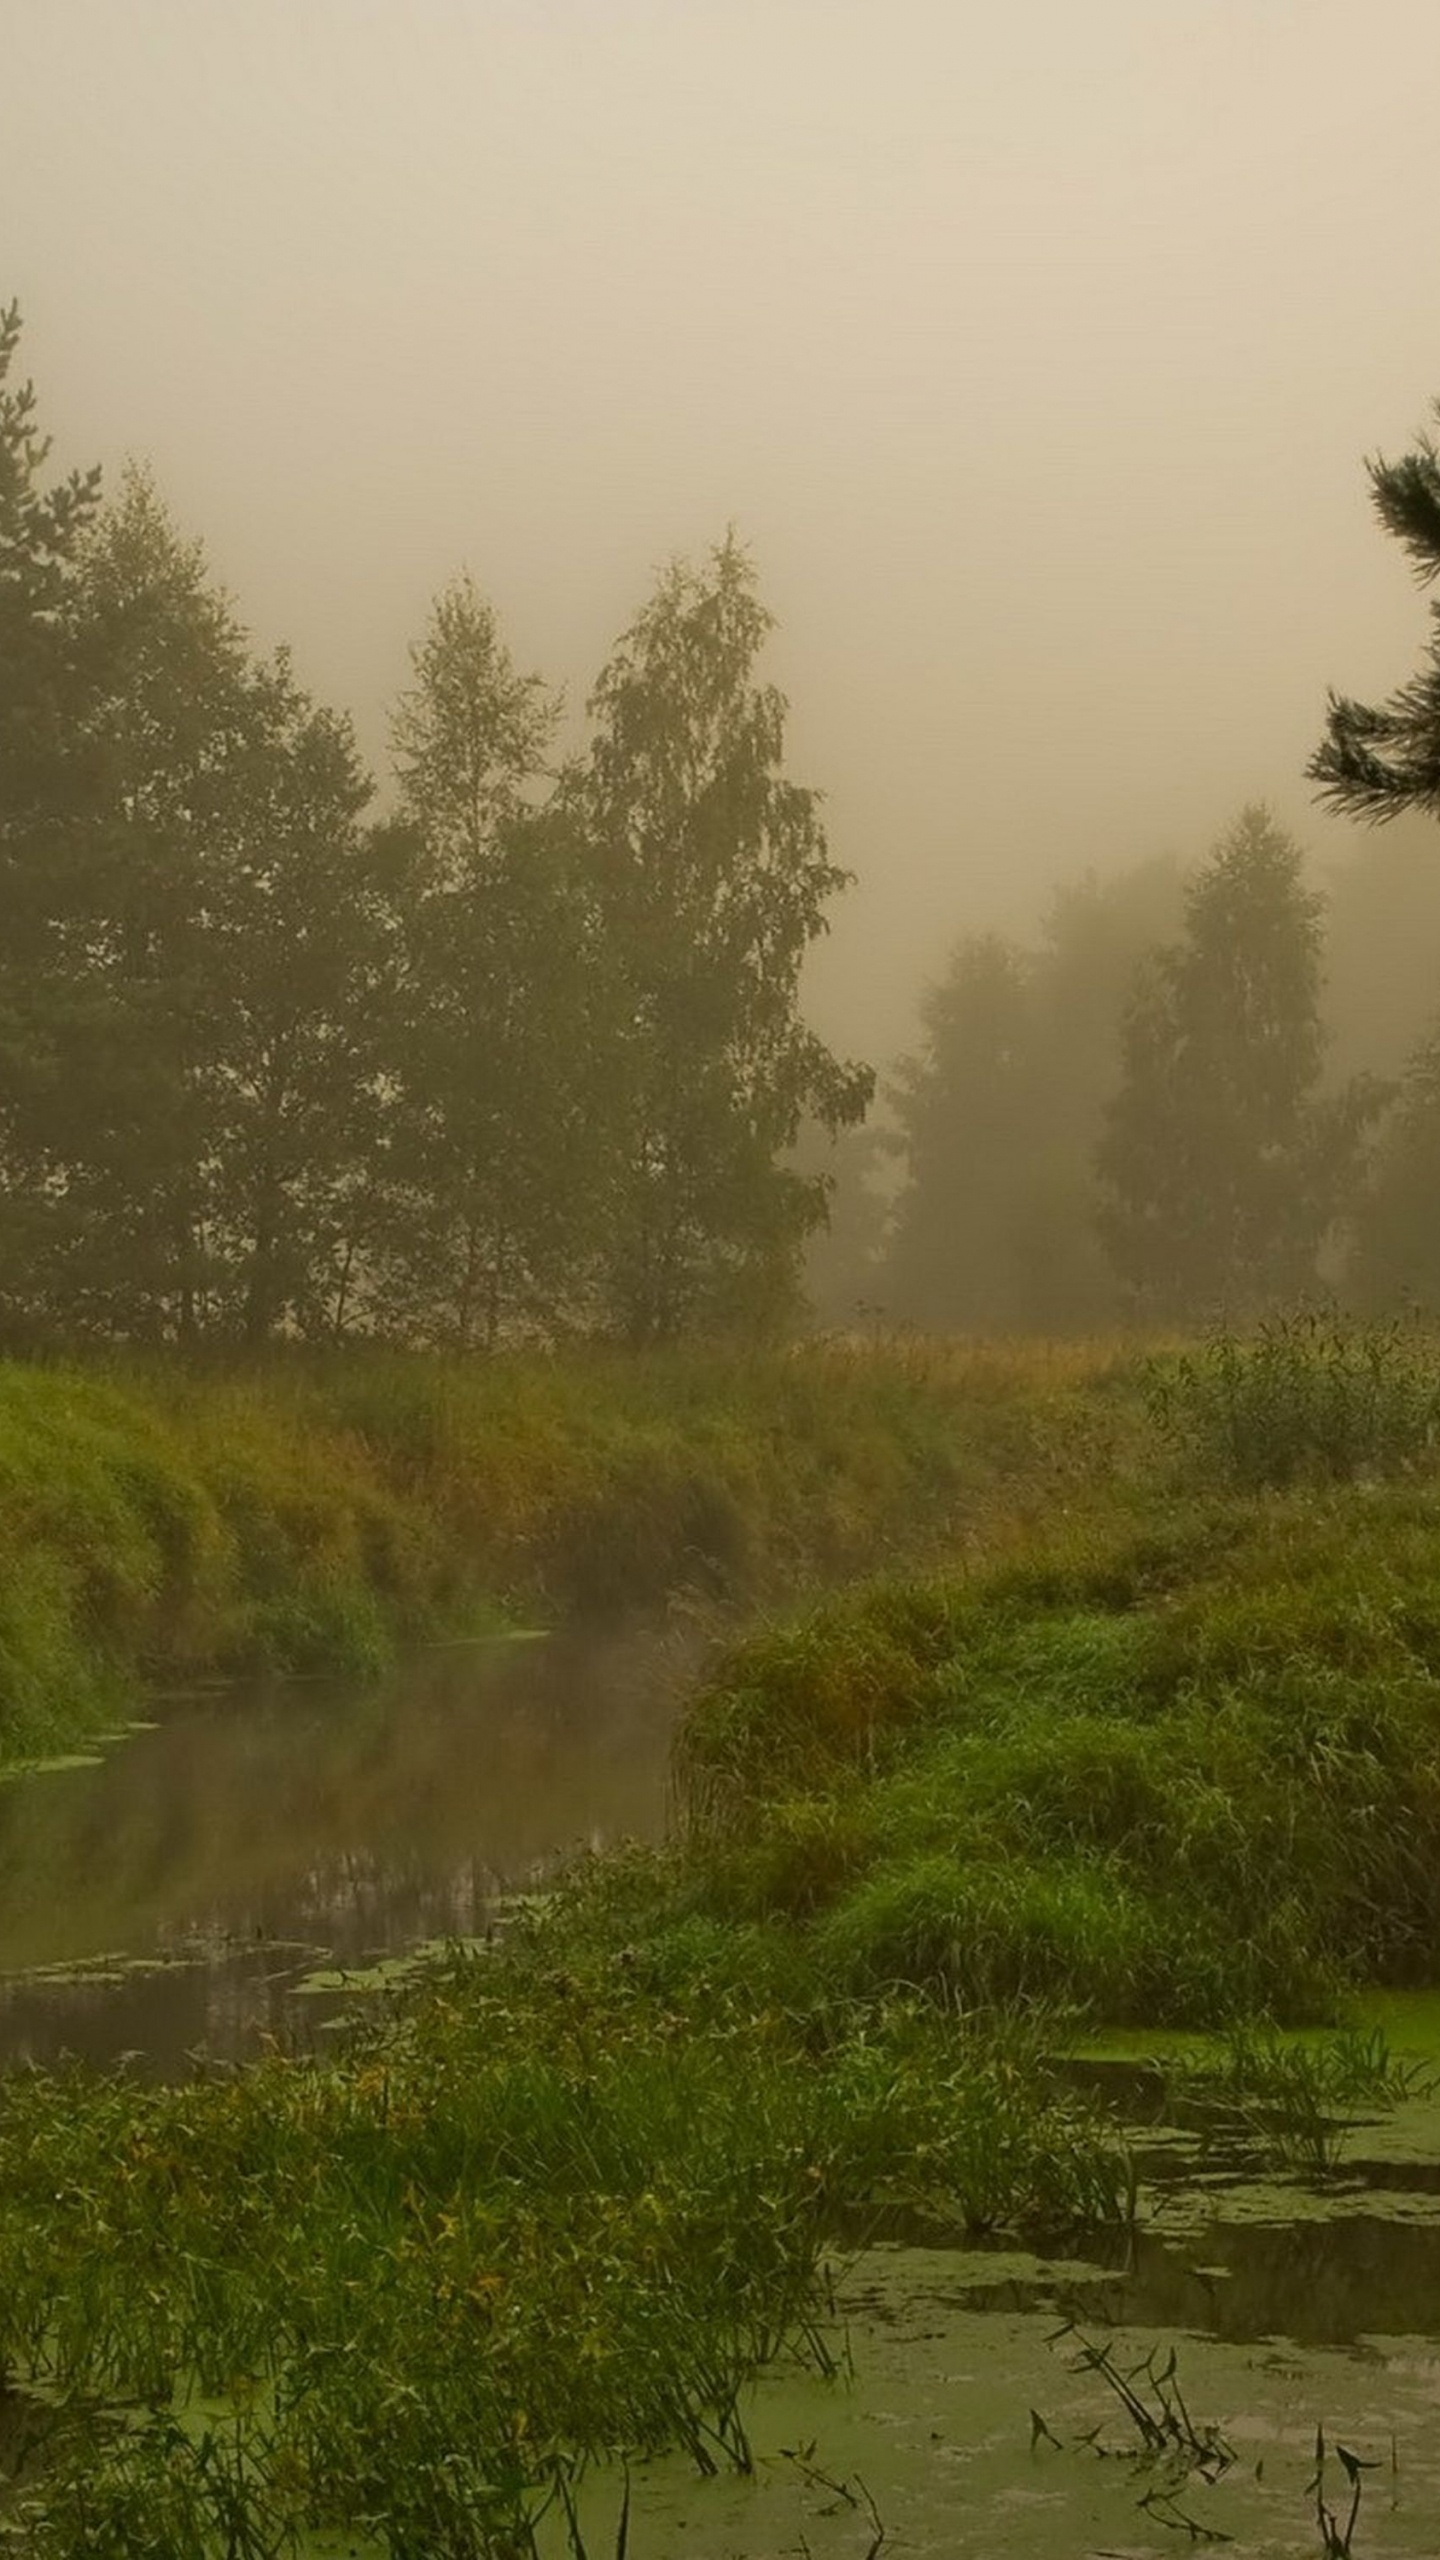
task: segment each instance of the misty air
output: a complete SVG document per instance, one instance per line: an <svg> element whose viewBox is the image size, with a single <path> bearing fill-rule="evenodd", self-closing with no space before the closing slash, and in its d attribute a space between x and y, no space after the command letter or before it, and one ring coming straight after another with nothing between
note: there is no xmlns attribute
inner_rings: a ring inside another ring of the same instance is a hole
<svg viewBox="0 0 1440 2560"><path fill-rule="evenodd" d="M1440 340L1427 264L1440 23L1428 0L895 0L247 0L0 0L0 2539L29 2560L996 2560L1225 2544L1237 2554L1434 2555L1440 2488Z"/></svg>

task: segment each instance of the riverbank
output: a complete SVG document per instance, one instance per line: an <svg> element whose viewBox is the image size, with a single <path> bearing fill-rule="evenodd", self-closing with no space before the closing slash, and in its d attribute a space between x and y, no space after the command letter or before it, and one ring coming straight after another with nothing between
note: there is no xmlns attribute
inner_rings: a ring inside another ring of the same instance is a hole
<svg viewBox="0 0 1440 2560"><path fill-rule="evenodd" d="M107 1369L0 1364L0 1766L71 1749L135 1712L147 1687L254 1670L374 1672L402 1646L526 1616L553 1621L662 1603L672 1593L755 1607L896 1557L972 1546L1060 1501L1092 1460L1096 1435L1136 1429L1107 1350L1040 1356L929 1353L899 1344L754 1353L534 1356L484 1362L376 1355L220 1374L158 1363Z"/></svg>
<svg viewBox="0 0 1440 2560"><path fill-rule="evenodd" d="M1440 1506L1434 1452L1440 1370L1429 1348L1296 1330L1135 1371L982 1369L961 1416L945 1402L960 1371L871 1378L862 1396L922 1399L969 1537L941 1570L891 1569L738 1637L690 1705L677 1762L686 1820L668 1847L586 1860L548 1901L413 1976L327 2061L272 2060L173 2087L23 2075L0 2085L0 2351L33 2452L10 2505L30 2555L479 2555L486 2560L627 2548L625 2462L679 2446L701 2472L748 2465L751 2378L836 2366L828 2268L858 2242L1028 2237L1037 2303L1054 2294L1044 2251L1092 2252L1203 2195L1175 2288L1217 2281L1214 2144L1252 2143L1256 2213L1305 2214L1337 2163L1336 2115L1431 2099L1376 2034L1289 2047L1269 2020L1343 2021L1362 1987L1435 1983L1440 1960ZM1076 2050L1083 2028L1118 2023L1229 2030L1204 2054L1162 2064L1137 2125ZM1162 2356L1155 2442L1198 2461L1210 2438L1172 2439ZM579 2488L607 2467L603 2547ZM797 1386L837 1428L833 1371ZM1311 2185L1275 2206L1280 2173Z"/></svg>

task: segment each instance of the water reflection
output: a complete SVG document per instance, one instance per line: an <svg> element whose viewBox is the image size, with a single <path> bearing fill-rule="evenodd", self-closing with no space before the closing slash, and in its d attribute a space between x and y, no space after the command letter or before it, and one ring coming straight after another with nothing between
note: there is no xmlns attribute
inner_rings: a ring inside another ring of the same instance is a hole
<svg viewBox="0 0 1440 2560"><path fill-rule="evenodd" d="M129 2050L172 2072L197 2048L230 2057L314 2022L314 2005L295 2001L293 1983L319 1962L362 1966L426 1939L476 1931L498 1892L532 1882L569 1849L658 1834L664 1822L667 1736L693 1650L683 1635L638 1631L439 1649L367 1690L330 1683L281 1684L177 1700L95 1766L38 1773L0 1787L0 2059L50 2061L65 2051L101 2063Z"/></svg>

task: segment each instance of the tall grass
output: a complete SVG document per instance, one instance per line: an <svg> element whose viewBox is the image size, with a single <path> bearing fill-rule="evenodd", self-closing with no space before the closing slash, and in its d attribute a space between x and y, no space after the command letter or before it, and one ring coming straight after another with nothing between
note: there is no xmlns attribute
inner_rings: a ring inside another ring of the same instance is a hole
<svg viewBox="0 0 1440 2560"><path fill-rule="evenodd" d="M542 2518L594 2460L679 2445L705 2470L749 2461L738 2395L756 2368L787 2352L827 2368L822 2258L828 2236L896 2203L963 2226L1113 2219L1125 2209L1126 2170L1113 2145L1076 2106L1046 2096L1024 2054L900 2006L801 2015L679 1933L658 1967L617 1936L627 1894L659 1887L638 1874L584 1886L491 1955L456 1960L343 2059L321 2067L280 2061L172 2090L24 2075L0 2086L0 2357L13 2384L44 2395L54 2427L22 2502L24 2549L50 2553L279 2554L316 2532L357 2534L398 2555L533 2553Z"/></svg>
<svg viewBox="0 0 1440 2560"><path fill-rule="evenodd" d="M1305 1311L1264 1322L1250 1337L1221 1331L1195 1350L1155 1360L1147 1375L1148 1405L1159 1431L1194 1475L1237 1490L1390 1476L1430 1465L1440 1431L1440 1350L1433 1339L1399 1323L1362 1326L1338 1314Z"/></svg>
<svg viewBox="0 0 1440 2560"><path fill-rule="evenodd" d="M651 1604L680 1588L720 1601L754 1600L979 1533L998 1510L1036 1500L1080 1457L1086 1372L1041 1376L939 1353L817 1345L792 1353L532 1356L489 1361L379 1355L328 1361L280 1361L234 1375L160 1363L106 1371L0 1365L0 1762L60 1748L122 1713L144 1680L250 1665L370 1671L405 1641L514 1608L551 1614Z"/></svg>

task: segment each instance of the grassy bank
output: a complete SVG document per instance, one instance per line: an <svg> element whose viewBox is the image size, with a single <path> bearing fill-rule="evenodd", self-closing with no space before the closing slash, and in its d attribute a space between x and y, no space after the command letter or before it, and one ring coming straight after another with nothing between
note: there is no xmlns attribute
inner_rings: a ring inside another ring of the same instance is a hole
<svg viewBox="0 0 1440 2560"><path fill-rule="evenodd" d="M687 1891L717 1921L782 1931L837 1996L871 1996L903 1985L968 2012L1056 2004L1116 2022L1205 2025L1241 2016L1324 2017L1355 1987L1434 1982L1440 1961L1440 1359L1430 1341L1303 1320L1158 1361L1144 1379L1155 1439L1144 1500L1127 1507L1101 1495L1028 1551L962 1577L883 1578L740 1642L692 1707L678 1746L689 1819Z"/></svg>
<svg viewBox="0 0 1440 2560"><path fill-rule="evenodd" d="M1083 1545L967 1584L889 1582L740 1647L694 1711L682 1744L691 1811L691 1892L715 1918L789 1930L837 1991L870 1992L903 1982L967 2008L1059 2001L1114 2021L1203 2024L1240 2014L1325 2015L1349 1985L1432 1980L1440 1948L1440 1506L1431 1488L1280 1496L1177 1514L1162 1530Z"/></svg>
<svg viewBox="0 0 1440 2560"><path fill-rule="evenodd" d="M993 1519L1046 1504L1080 1467L1106 1362L1098 1355L1039 1363L818 1347L793 1354L538 1358L475 1362L375 1357L222 1376L159 1365L122 1372L0 1366L0 1762L61 1750L132 1710L145 1685L250 1668L373 1670L401 1644L517 1611L549 1617L653 1603L682 1588L722 1601L758 1602L904 1554L984 1535Z"/></svg>

